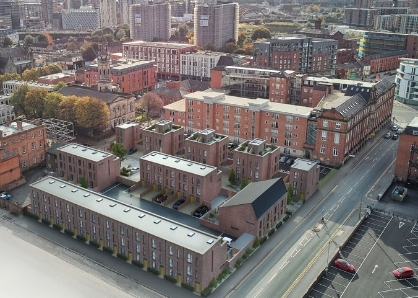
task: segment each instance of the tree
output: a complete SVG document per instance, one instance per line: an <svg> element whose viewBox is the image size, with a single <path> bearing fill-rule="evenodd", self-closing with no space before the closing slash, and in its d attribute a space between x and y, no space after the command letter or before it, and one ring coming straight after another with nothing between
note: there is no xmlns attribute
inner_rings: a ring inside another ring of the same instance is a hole
<svg viewBox="0 0 418 298"><path fill-rule="evenodd" d="M48 33L44 33L43 35L48 43L52 43L53 39L51 35Z"/></svg>
<svg viewBox="0 0 418 298"><path fill-rule="evenodd" d="M47 94L44 101L44 108L42 117L45 118L58 118L58 116L59 106L63 99L63 97L61 94L54 92Z"/></svg>
<svg viewBox="0 0 418 298"><path fill-rule="evenodd" d="M248 185L247 180L248 179L243 178L241 181L241 191L243 189Z"/></svg>
<svg viewBox="0 0 418 298"><path fill-rule="evenodd" d="M187 24L183 23L184 24L180 24L177 29L178 33L180 37L186 37L186 36L188 33L190 29Z"/></svg>
<svg viewBox="0 0 418 298"><path fill-rule="evenodd" d="M152 92L147 93L141 97L140 102L141 106L146 110L146 114L147 118L149 117L149 113L153 110L155 111L156 110L160 111L164 104L163 100L156 94Z"/></svg>
<svg viewBox="0 0 418 298"><path fill-rule="evenodd" d="M265 27L259 26L261 27L256 27L253 31L251 37L252 40L255 41L261 39L267 39L271 38L271 34L269 30Z"/></svg>
<svg viewBox="0 0 418 298"><path fill-rule="evenodd" d="M236 183L236 175L233 169L231 168L229 175L228 180L231 185L235 185Z"/></svg>
<svg viewBox="0 0 418 298"><path fill-rule="evenodd" d="M232 53L238 49L239 48L238 45L237 45L233 42L229 42L227 43L226 43L222 50L224 52L228 53Z"/></svg>
<svg viewBox="0 0 418 298"><path fill-rule="evenodd" d="M24 39L24 44L25 46L29 46L34 43L34 39L32 35L26 35Z"/></svg>
<svg viewBox="0 0 418 298"><path fill-rule="evenodd" d="M130 28L129 24L120 24L122 25L118 25L117 28L118 30L123 29L125 31L126 37L126 38L130 38Z"/></svg>
<svg viewBox="0 0 418 298"><path fill-rule="evenodd" d="M288 204L292 201L294 197L294 192L293 187L290 183L287 189L287 202Z"/></svg>
<svg viewBox="0 0 418 298"><path fill-rule="evenodd" d="M37 37L38 42L42 43L47 42L47 39L45 35L41 34Z"/></svg>
<svg viewBox="0 0 418 298"><path fill-rule="evenodd" d="M88 46L84 48L83 46L81 49L81 53L84 61L93 61L97 57L96 53L93 48L92 45L88 45Z"/></svg>
<svg viewBox="0 0 418 298"><path fill-rule="evenodd" d="M80 178L80 186L87 189L88 188L88 184L87 180L84 176Z"/></svg>
<svg viewBox="0 0 418 298"><path fill-rule="evenodd" d="M119 40L121 40L125 38L126 37L126 33L124 29L119 29L116 34L116 38Z"/></svg>
<svg viewBox="0 0 418 298"><path fill-rule="evenodd" d="M102 33L103 31L103 35L105 35L109 34L113 36L114 33L112 29L107 27L108 28L103 28Z"/></svg>
<svg viewBox="0 0 418 298"><path fill-rule="evenodd" d="M211 43L207 43L204 47L204 50L211 51L216 51L216 47Z"/></svg>
<svg viewBox="0 0 418 298"><path fill-rule="evenodd" d="M72 52L77 50L78 46L77 45L75 42L67 42L66 45L66 50L68 51L72 51Z"/></svg>
<svg viewBox="0 0 418 298"><path fill-rule="evenodd" d="M4 81L15 80L21 80L21 76L19 74L15 73L7 73L3 75L0 75L0 92L3 92L3 83Z"/></svg>
<svg viewBox="0 0 418 298"><path fill-rule="evenodd" d="M22 80L27 81L37 81L40 75L37 69L35 68L31 68L33 69L26 69L22 74Z"/></svg>
<svg viewBox="0 0 418 298"><path fill-rule="evenodd" d="M13 107L14 106L15 113L18 115L24 115L24 101L26 93L28 92L29 88L26 83L25 85L22 85L12 93L12 95L10 99L10 103Z"/></svg>
<svg viewBox="0 0 418 298"><path fill-rule="evenodd" d="M50 74L61 73L62 71L62 67L60 65L56 64L49 64L48 66Z"/></svg>
<svg viewBox="0 0 418 298"><path fill-rule="evenodd" d="M128 152L128 150L120 143L114 142L110 144L110 149L112 153L113 154L118 157L119 157L122 162L124 160L126 155Z"/></svg>
<svg viewBox="0 0 418 298"><path fill-rule="evenodd" d="M32 119L41 118L43 114L44 110L45 97L47 96L48 92L46 89L42 88L29 88L29 89L25 95L24 102L24 114L28 120Z"/></svg>
<svg viewBox="0 0 418 298"><path fill-rule="evenodd" d="M47 66L45 66L38 68L39 75L42 76L50 75L51 74L49 66L45 65Z"/></svg>
<svg viewBox="0 0 418 298"><path fill-rule="evenodd" d="M62 82L58 82L55 86L54 84L53 90L54 92L58 91L64 87L68 86L67 85L65 82L61 81Z"/></svg>
<svg viewBox="0 0 418 298"><path fill-rule="evenodd" d="M84 96L86 97L79 97L75 103L75 118L77 125L81 126L89 130L89 134L93 136L94 129L101 129L107 126L109 119L110 112L105 102L96 98Z"/></svg>
<svg viewBox="0 0 418 298"><path fill-rule="evenodd" d="M114 41L114 37L113 34L106 34L102 37L104 37L105 41L109 43Z"/></svg>
<svg viewBox="0 0 418 298"><path fill-rule="evenodd" d="M244 47L244 51L246 55L253 55L253 44L246 44Z"/></svg>
<svg viewBox="0 0 418 298"><path fill-rule="evenodd" d="M3 47L9 47L13 45L13 41L7 36L6 36L3 41Z"/></svg>
<svg viewBox="0 0 418 298"><path fill-rule="evenodd" d="M244 42L246 39L246 34L244 32L240 32L238 35L237 45L241 47L243 47L244 43Z"/></svg>
<svg viewBox="0 0 418 298"><path fill-rule="evenodd" d="M73 96L68 96L63 98L63 99L60 103L58 109L58 118L62 120L68 121L74 123L76 118L75 113L75 104L78 98L79 97Z"/></svg>

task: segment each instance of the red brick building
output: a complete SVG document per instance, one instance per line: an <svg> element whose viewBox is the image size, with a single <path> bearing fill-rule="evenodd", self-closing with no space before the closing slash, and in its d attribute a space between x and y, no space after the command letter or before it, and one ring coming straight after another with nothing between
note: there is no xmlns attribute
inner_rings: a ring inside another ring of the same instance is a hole
<svg viewBox="0 0 418 298"><path fill-rule="evenodd" d="M266 235L276 223L282 219L286 212L287 192L285 185L281 178L250 183L242 190L228 200L222 205L219 206L219 213L217 216L217 221L212 221L205 219L201 221L202 225L218 230L234 237L239 237L244 233L248 233L260 238Z"/></svg>
<svg viewBox="0 0 418 298"><path fill-rule="evenodd" d="M19 180L21 177L21 170L19 160L19 155L10 155L12 156L5 157L1 157L0 160L0 191L8 190L11 188L6 188L7 186L15 181Z"/></svg>
<svg viewBox="0 0 418 298"><path fill-rule="evenodd" d="M113 60L110 65L110 73L113 84L117 85L119 90L124 93L145 93L154 89L156 84L156 68L155 63L151 61L124 59ZM99 79L98 64L97 63L86 66L85 75L85 86L90 87L97 85Z"/></svg>
<svg viewBox="0 0 418 298"><path fill-rule="evenodd" d="M198 131L185 140L185 152L184 157L190 160L209 165L216 167L226 163L228 156L228 143L229 139L224 135L218 134L212 129L203 129L205 130Z"/></svg>
<svg viewBox="0 0 418 298"><path fill-rule="evenodd" d="M337 52L336 62L337 66L339 64L345 63L354 62L356 61L355 57L357 54L358 50L357 49L353 49L347 48L349 49L338 49Z"/></svg>
<svg viewBox="0 0 418 298"><path fill-rule="evenodd" d="M303 201L307 200L314 194L318 187L320 168L318 164L312 161L298 158L290 168L289 179L289 185L292 185L294 198L295 199Z"/></svg>
<svg viewBox="0 0 418 298"><path fill-rule="evenodd" d="M167 81L165 86L156 89L152 91L152 92L156 94L164 101L164 105L166 105L180 100L185 97L184 96L184 95L189 93L189 92L181 90L180 91L181 82L179 81Z"/></svg>
<svg viewBox="0 0 418 298"><path fill-rule="evenodd" d="M417 163L418 149L418 117L416 117L407 125L402 134L400 134L397 154L395 170L395 177L400 180L410 182L413 186L417 187L418 175L418 167Z"/></svg>
<svg viewBox="0 0 418 298"><path fill-rule="evenodd" d="M364 57L363 60L370 64L370 72L371 74L389 71L395 70L399 68L400 62L399 58L408 58L408 53L405 49L400 51L396 51L383 54L376 54Z"/></svg>
<svg viewBox="0 0 418 298"><path fill-rule="evenodd" d="M222 179L222 172L218 171L216 167L211 166L200 163L153 151L153 152L146 154L140 158L141 180L145 186L155 185L157 189L172 194L177 193L178 198L183 198L186 200L185 204L190 203L194 203L198 205L202 203L207 206L211 206L211 202L220 194Z"/></svg>
<svg viewBox="0 0 418 298"><path fill-rule="evenodd" d="M143 143L143 151L144 155L149 153L153 151L157 151L163 153L171 155L181 155L184 150L184 129L182 126L174 125L171 121L167 120L162 120L152 125L142 129L140 129L140 139Z"/></svg>
<svg viewBox="0 0 418 298"><path fill-rule="evenodd" d="M138 123L130 122L128 123L124 123L119 125L115 127L115 135L116 139L115 139L117 143L123 144L124 147L129 150L133 148L136 148L137 145L140 141L140 126Z"/></svg>
<svg viewBox="0 0 418 298"><path fill-rule="evenodd" d="M83 146L79 144L71 143L57 149L58 175L63 179L75 184L81 184L82 179L86 179L88 187L94 191L100 191L109 186L117 182L117 177L120 173L120 159L114 155L107 152L98 150L90 147Z"/></svg>
<svg viewBox="0 0 418 298"><path fill-rule="evenodd" d="M197 46L189 44L183 44L159 42L134 41L123 43L123 54L125 58L143 60L152 60L157 66L157 73L158 79L180 81L181 77L181 54L184 54L196 51Z"/></svg>
<svg viewBox="0 0 418 298"><path fill-rule="evenodd" d="M265 140L255 139L250 141L246 141L239 145L239 147L234 150L233 159L233 163L231 167L235 172L237 181L240 181L245 178L248 182L253 181L262 181L277 177L279 170L279 166L280 152L279 147L272 145L267 145Z"/></svg>
<svg viewBox="0 0 418 298"><path fill-rule="evenodd" d="M56 178L46 177L35 182L30 185L30 195L31 205L28 211L38 216L42 220L46 220L55 225L60 226L62 232L66 231L75 235L83 237L88 241L93 241L99 249L111 250L115 256L119 254L125 256L128 261L134 261L143 265L144 270L150 269L157 271L162 279L166 275L175 279L178 284L184 283L193 287L195 291L199 293L208 286L212 279L216 278L223 270L226 264L227 244L222 243L221 239L212 235L146 211L133 206Z"/></svg>

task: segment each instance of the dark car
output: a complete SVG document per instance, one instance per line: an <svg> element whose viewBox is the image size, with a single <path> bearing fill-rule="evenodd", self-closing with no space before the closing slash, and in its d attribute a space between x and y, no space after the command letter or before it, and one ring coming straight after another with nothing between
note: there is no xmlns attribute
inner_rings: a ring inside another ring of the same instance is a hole
<svg viewBox="0 0 418 298"><path fill-rule="evenodd" d="M83 142L82 145L87 146L92 146L92 144L88 142Z"/></svg>
<svg viewBox="0 0 418 298"><path fill-rule="evenodd" d="M201 206L197 208L194 213L193 216L200 218L201 217L209 211L209 208L205 206Z"/></svg>
<svg viewBox="0 0 418 298"><path fill-rule="evenodd" d="M396 278L406 278L410 277L414 275L414 271L409 267L401 267L396 269L392 272Z"/></svg>
<svg viewBox="0 0 418 298"><path fill-rule="evenodd" d="M228 149L233 149L235 146L236 145L232 142L229 142L228 145Z"/></svg>
<svg viewBox="0 0 418 298"><path fill-rule="evenodd" d="M130 155L136 152L137 152L137 148L133 148L129 150L128 154Z"/></svg>
<svg viewBox="0 0 418 298"><path fill-rule="evenodd" d="M173 205L173 209L179 210L178 209L178 207L185 202L185 199L180 199L176 201Z"/></svg>
<svg viewBox="0 0 418 298"><path fill-rule="evenodd" d="M394 134L392 137L393 140L396 140L400 137L396 134Z"/></svg>
<svg viewBox="0 0 418 298"><path fill-rule="evenodd" d="M294 163L294 159L290 158L285 162L287 165L292 165Z"/></svg>
<svg viewBox="0 0 418 298"><path fill-rule="evenodd" d="M340 269L346 271L353 273L355 273L355 269L354 265L348 263L346 260L342 259L337 259L336 261L335 259L334 265Z"/></svg>
<svg viewBox="0 0 418 298"><path fill-rule="evenodd" d="M279 161L280 163L284 163L290 158L286 156L282 156Z"/></svg>
<svg viewBox="0 0 418 298"><path fill-rule="evenodd" d="M164 202L168 199L168 196L161 194L159 194L155 199L156 202L160 204Z"/></svg>

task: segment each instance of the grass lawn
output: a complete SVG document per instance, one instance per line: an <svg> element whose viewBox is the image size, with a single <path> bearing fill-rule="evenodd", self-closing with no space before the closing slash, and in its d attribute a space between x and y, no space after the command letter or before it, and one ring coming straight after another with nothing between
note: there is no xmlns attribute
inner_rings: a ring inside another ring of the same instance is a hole
<svg viewBox="0 0 418 298"><path fill-rule="evenodd" d="M332 169L323 179L319 181L318 186L318 188L322 188L320 187L325 184L332 176L336 174L338 170L336 169Z"/></svg>

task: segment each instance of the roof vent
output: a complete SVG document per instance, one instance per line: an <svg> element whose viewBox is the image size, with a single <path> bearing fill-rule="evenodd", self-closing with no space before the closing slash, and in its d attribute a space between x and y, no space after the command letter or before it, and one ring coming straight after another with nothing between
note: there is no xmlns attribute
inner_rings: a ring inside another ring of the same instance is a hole
<svg viewBox="0 0 418 298"><path fill-rule="evenodd" d="M178 159L174 161L176 162L177 163L181 160Z"/></svg>
<svg viewBox="0 0 418 298"><path fill-rule="evenodd" d="M142 218L146 215L142 213L139 215L137 216L140 218Z"/></svg>
<svg viewBox="0 0 418 298"><path fill-rule="evenodd" d="M201 167L199 168L203 170L207 167L202 166L204 167Z"/></svg>
<svg viewBox="0 0 418 298"><path fill-rule="evenodd" d="M211 244L214 242L214 239L208 239L206 243Z"/></svg>
<svg viewBox="0 0 418 298"><path fill-rule="evenodd" d="M74 193L78 191L78 189L74 189L70 192Z"/></svg>
<svg viewBox="0 0 418 298"><path fill-rule="evenodd" d="M168 157L169 156L164 156L163 159L167 159Z"/></svg>
<svg viewBox="0 0 418 298"><path fill-rule="evenodd" d="M189 163L186 165L191 166L192 166L192 163Z"/></svg>
<svg viewBox="0 0 418 298"><path fill-rule="evenodd" d="M87 148L83 148L85 149L82 149L82 151L87 151Z"/></svg>
<svg viewBox="0 0 418 298"><path fill-rule="evenodd" d="M108 206L113 207L114 207L118 204L115 203L113 203Z"/></svg>
<svg viewBox="0 0 418 298"><path fill-rule="evenodd" d="M93 151L92 154L97 154L98 152L97 151Z"/></svg>
<svg viewBox="0 0 418 298"><path fill-rule="evenodd" d="M65 188L67 186L63 184L63 185L60 186L60 188Z"/></svg>
<svg viewBox="0 0 418 298"><path fill-rule="evenodd" d="M96 199L96 202L100 202L103 201L103 198L100 198Z"/></svg>
<svg viewBox="0 0 418 298"><path fill-rule="evenodd" d="M74 149L78 147L79 146L74 146L71 148L75 148Z"/></svg>
<svg viewBox="0 0 418 298"><path fill-rule="evenodd" d="M55 183L55 180L53 180L48 183L51 184Z"/></svg>
<svg viewBox="0 0 418 298"><path fill-rule="evenodd" d="M83 197L86 197L91 196L89 195L91 194L87 193L83 195L85 196Z"/></svg>
<svg viewBox="0 0 418 298"><path fill-rule="evenodd" d="M161 221L161 219L157 219L153 222L156 224L159 224Z"/></svg>
<svg viewBox="0 0 418 298"><path fill-rule="evenodd" d="M187 235L187 236L192 237L195 235L195 232L189 232Z"/></svg>
<svg viewBox="0 0 418 298"><path fill-rule="evenodd" d="M127 208L125 209L124 210L125 214L126 213L130 211L131 209L132 208Z"/></svg>
<svg viewBox="0 0 418 298"><path fill-rule="evenodd" d="M176 225L174 225L170 227L171 230L175 230L179 227Z"/></svg>
<svg viewBox="0 0 418 298"><path fill-rule="evenodd" d="M152 153L151 156L155 156L156 154L157 153Z"/></svg>

